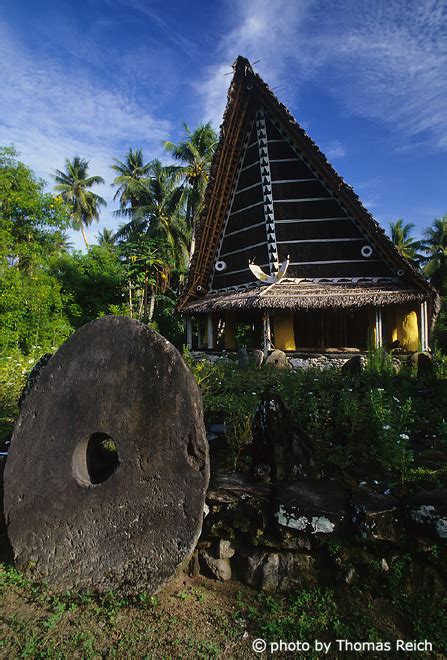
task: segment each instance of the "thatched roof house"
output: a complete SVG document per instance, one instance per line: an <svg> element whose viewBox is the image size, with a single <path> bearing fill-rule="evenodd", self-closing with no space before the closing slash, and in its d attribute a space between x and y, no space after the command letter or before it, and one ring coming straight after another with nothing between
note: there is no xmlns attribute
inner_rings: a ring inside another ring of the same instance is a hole
<svg viewBox="0 0 447 660"><path fill-rule="evenodd" d="M376 345L398 341L405 350L427 349L431 322L437 303L436 293L416 269L402 257L354 192L336 172L319 149L243 57L236 60L218 146L213 164L187 285L179 304L180 311L186 315L189 346L235 349L237 333L252 328L252 346L276 347L285 350L366 348L369 337L374 337Z"/></svg>

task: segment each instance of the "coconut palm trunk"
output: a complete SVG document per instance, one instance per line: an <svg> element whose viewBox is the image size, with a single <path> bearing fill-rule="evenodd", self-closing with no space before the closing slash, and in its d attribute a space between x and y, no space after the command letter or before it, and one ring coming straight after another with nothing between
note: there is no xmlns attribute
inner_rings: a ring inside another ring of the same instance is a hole
<svg viewBox="0 0 447 660"><path fill-rule="evenodd" d="M80 223L80 227L84 242L87 250L89 249L89 245L87 240L84 224L81 219Z"/></svg>
<svg viewBox="0 0 447 660"><path fill-rule="evenodd" d="M132 292L132 288L130 278L128 281L129 301L129 310L130 318L133 318L133 309Z"/></svg>
<svg viewBox="0 0 447 660"><path fill-rule="evenodd" d="M147 269L146 269L144 277L143 299L143 323L147 323L148 321L148 273Z"/></svg>
<svg viewBox="0 0 447 660"><path fill-rule="evenodd" d="M197 200L197 181L195 181L192 190L192 194L188 196L187 210L187 214L188 222L191 227L192 234L191 239L190 251L189 260L189 266L190 266L195 249L196 236L198 217L198 211L195 207L193 200Z"/></svg>
<svg viewBox="0 0 447 660"><path fill-rule="evenodd" d="M149 305L148 318L148 325L152 322L154 314L156 298L156 291L154 287L151 287L151 293Z"/></svg>

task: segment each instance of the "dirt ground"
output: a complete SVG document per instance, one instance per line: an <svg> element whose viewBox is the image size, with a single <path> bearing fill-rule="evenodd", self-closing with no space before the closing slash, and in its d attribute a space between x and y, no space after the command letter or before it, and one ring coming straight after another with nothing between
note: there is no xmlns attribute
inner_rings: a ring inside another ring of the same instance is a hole
<svg viewBox="0 0 447 660"><path fill-rule="evenodd" d="M414 629L400 608L389 599L373 596L366 590L343 587L334 591L318 589L274 596L257 593L236 581L219 582L200 576L193 579L182 573L157 597L142 593L130 600L112 592L100 597L85 593L67 592L53 595L43 584L29 582L7 564L0 571L0 658L256 658L279 657L313 658L383 657L383 653L338 653L335 647L335 639L376 642L383 640L414 639ZM289 653L269 652L269 644L282 640L286 642L309 642L311 651ZM412 658L444 658L442 639L438 638L434 643L433 652L387 653L387 657ZM315 651L315 639L333 643L330 653L324 654ZM267 642L267 651L259 653L253 651L253 641L260 638Z"/></svg>
<svg viewBox="0 0 447 660"><path fill-rule="evenodd" d="M173 581L159 596L151 597L141 594L131 601L111 594L102 600L86 595L73 595L51 596L43 590L14 580L3 590L0 614L0 655L5 658L21 657L36 658L44 657L97 658L147 657L152 658L183 657L224 657L245 658L252 657L251 640L245 621L238 617L237 605L239 593L250 599L251 591L236 582L220 583L202 577L193 579L183 575Z"/></svg>

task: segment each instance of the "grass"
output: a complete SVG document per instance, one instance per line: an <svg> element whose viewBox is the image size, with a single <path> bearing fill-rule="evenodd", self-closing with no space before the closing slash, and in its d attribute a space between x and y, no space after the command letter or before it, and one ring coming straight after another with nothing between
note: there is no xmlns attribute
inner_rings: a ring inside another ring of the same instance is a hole
<svg viewBox="0 0 447 660"><path fill-rule="evenodd" d="M3 565L0 571L0 591L1 603L0 626L0 656L5 657L38 658L161 657L218 657L227 649L237 650L244 632L233 620L227 588L222 596L216 597L211 584L205 581L203 585L189 584L187 578L174 581L159 598L144 593L132 598L125 598L113 591L102 596L68 591L62 594L54 594L43 583L34 583L24 578L13 568Z"/></svg>
<svg viewBox="0 0 447 660"><path fill-rule="evenodd" d="M34 583L9 566L0 564L0 656L10 658L114 658L131 657L154 658L215 658L222 657L241 658L254 657L250 647L254 639L261 638L269 642L302 640L312 644L316 638L328 642L340 639L371 641L405 639L427 639L432 642L437 653L444 652L447 638L446 597L431 603L427 594L405 589L405 573L409 558L403 555L387 577L390 596L377 595L365 584L355 587L341 586L333 589L320 587L275 595L254 592L237 582L221 583L200 577L194 580L182 574L157 597L142 593L135 597L125 598L113 591L100 596L85 592L67 591L61 594L52 593L44 583ZM312 652L295 656L310 659L320 657Z"/></svg>

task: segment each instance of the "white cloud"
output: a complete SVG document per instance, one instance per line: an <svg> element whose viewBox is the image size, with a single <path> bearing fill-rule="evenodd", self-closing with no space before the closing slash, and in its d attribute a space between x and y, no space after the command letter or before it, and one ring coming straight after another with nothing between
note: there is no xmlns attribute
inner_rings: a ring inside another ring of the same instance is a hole
<svg viewBox="0 0 447 660"><path fill-rule="evenodd" d="M302 24L312 3L312 0L301 0L297 3L286 0L247 0L240 2L229 0L227 4L228 12L232 17L234 27L225 34L218 45L218 62L208 68L205 79L201 84L205 103L205 118L218 125L221 121L226 99L226 92L232 76L224 75L231 71L231 65L238 55L243 55L251 61L261 60L255 67L272 87L281 82L282 97L288 96L289 90L296 85L297 68L295 66L292 80L284 75L291 61L296 61L296 55L300 47L295 36L300 32Z"/></svg>
<svg viewBox="0 0 447 660"><path fill-rule="evenodd" d="M285 103L295 102L300 89L310 78L325 92L333 95L340 105L356 115L379 119L394 128L396 148L404 149L417 144L447 151L447 41L446 37L447 5L437 0L389 0L385 3L368 0L313 1L253 0L235 2L227 0L228 13L232 16L232 25L220 41L215 64L208 69L203 85L206 118L210 118L217 124L221 120L229 78L224 76L237 54L244 54L251 60L262 59L256 68L271 86L281 85L276 92Z"/></svg>
<svg viewBox="0 0 447 660"><path fill-rule="evenodd" d="M337 140L329 143L327 147L323 150L326 156L330 160L339 158L343 158L346 154L346 150L343 144Z"/></svg>
<svg viewBox="0 0 447 660"><path fill-rule="evenodd" d="M108 208L103 214L100 225L116 226L117 222L112 213L115 206L112 200L113 194L110 184L114 175L110 167L113 157L121 158L130 146L141 146L151 158L162 153L161 141L169 135L170 125L167 120L156 118L121 89L111 89L93 79L82 69L64 69L58 61L49 58L35 59L19 46L5 25L0 23L0 106L2 110L0 117L0 144L15 144L23 160L52 187L51 173L57 168L63 169L65 160L77 154L89 160L91 173L102 175L107 184L94 189L108 201ZM77 247L83 245L77 232L72 238ZM92 226L88 232L91 240L97 232L98 226Z"/></svg>
<svg viewBox="0 0 447 660"><path fill-rule="evenodd" d="M335 21L327 22L322 31L333 58L326 65L336 74L332 92L356 114L378 118L389 123L415 144L431 143L436 148L447 149L447 117L445 110L447 103L447 42L445 28L447 17L447 6L435 0L390 0L386 3L363 3L343 2L335 16ZM341 38L336 34L341 31Z"/></svg>
<svg viewBox="0 0 447 660"><path fill-rule="evenodd" d="M118 0L119 3L134 11L138 12L157 25L167 40L169 40L172 44L190 57L197 56L197 46L192 40L187 38L174 28L172 22L168 24L160 14L144 0ZM106 0L108 4L114 4L116 7L116 0Z"/></svg>

